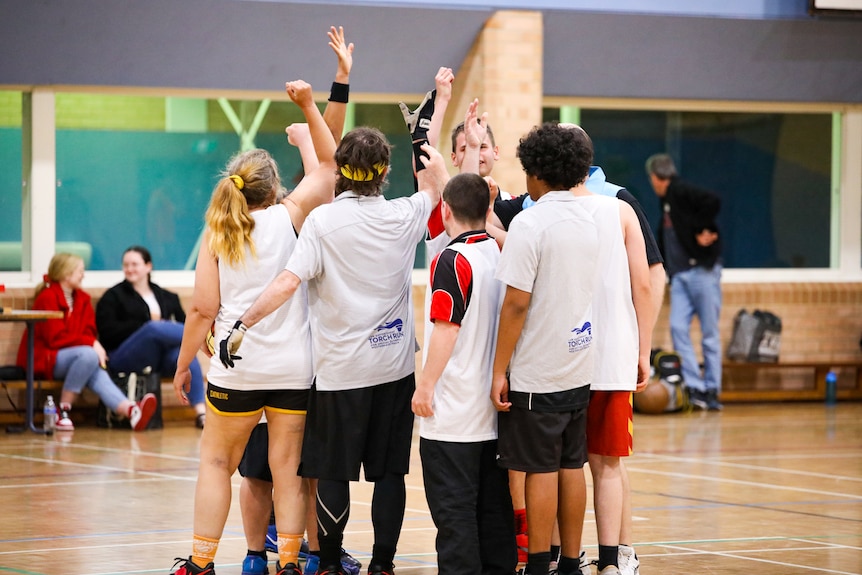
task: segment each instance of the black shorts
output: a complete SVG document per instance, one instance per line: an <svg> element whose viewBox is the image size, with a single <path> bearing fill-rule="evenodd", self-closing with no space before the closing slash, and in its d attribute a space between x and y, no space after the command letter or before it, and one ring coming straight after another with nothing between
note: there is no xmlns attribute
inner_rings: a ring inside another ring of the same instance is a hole
<svg viewBox="0 0 862 575"><path fill-rule="evenodd" d="M259 423L252 431L241 460L238 469L241 476L268 482L273 482L271 470L268 461L268 428L266 423Z"/></svg>
<svg viewBox="0 0 862 575"><path fill-rule="evenodd" d="M586 435L587 408L583 407L564 412L550 412L534 411L512 406L509 412L500 412L498 419L498 437L499 465L509 469L531 473L543 473L554 472L564 468L577 469L583 467L587 460Z"/></svg>
<svg viewBox="0 0 862 575"><path fill-rule="evenodd" d="M286 413L305 414L307 407L309 394L309 390L266 390L242 391L223 388L207 383L206 401L215 412L225 415L249 415L262 413L264 408Z"/></svg>
<svg viewBox="0 0 862 575"><path fill-rule="evenodd" d="M377 481L388 473L406 475L409 471L409 464L414 418L410 403L416 386L414 373L400 380L365 388L341 391L319 391L313 385L309 402L301 456L300 475L311 478L355 481L359 479L360 466L364 467L366 481Z"/></svg>

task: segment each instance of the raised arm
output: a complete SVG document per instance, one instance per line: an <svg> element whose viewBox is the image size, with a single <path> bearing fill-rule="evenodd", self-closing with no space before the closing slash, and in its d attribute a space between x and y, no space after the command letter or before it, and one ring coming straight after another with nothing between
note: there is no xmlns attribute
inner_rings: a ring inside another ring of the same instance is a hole
<svg viewBox="0 0 862 575"><path fill-rule="evenodd" d="M432 207L436 207L440 200L444 188L449 179L449 175L445 165L445 161L440 153L426 142L421 148L427 157L424 156L418 159L423 165L423 169L416 174L419 193L427 193L431 199Z"/></svg>
<svg viewBox="0 0 862 575"><path fill-rule="evenodd" d="M338 66L328 102L323 114L324 119L337 145L340 141L343 133L349 94L349 77L353 61L352 56L354 49L354 43L346 43L343 27L337 27L332 26L328 34L330 46L338 58Z"/></svg>
<svg viewBox="0 0 862 575"><path fill-rule="evenodd" d="M427 132L427 138L430 145L435 148L438 148L439 140L445 114L452 95L452 88L454 80L454 74L451 68L440 67L435 78L435 93L433 113L430 120L430 125Z"/></svg>
<svg viewBox="0 0 862 575"><path fill-rule="evenodd" d="M334 191L335 175L335 141L313 100L311 85L301 80L286 83L286 89L290 97L302 110L307 122L318 164L317 168L306 176L283 202L290 212L294 228L299 232L306 217L315 207L332 200Z"/></svg>
<svg viewBox="0 0 862 575"><path fill-rule="evenodd" d="M466 145L464 157L460 165L460 173L479 173L479 168L481 147L487 134L487 113L483 113L480 120L478 117L478 99L474 99L470 104L465 115L464 125L465 145Z"/></svg>

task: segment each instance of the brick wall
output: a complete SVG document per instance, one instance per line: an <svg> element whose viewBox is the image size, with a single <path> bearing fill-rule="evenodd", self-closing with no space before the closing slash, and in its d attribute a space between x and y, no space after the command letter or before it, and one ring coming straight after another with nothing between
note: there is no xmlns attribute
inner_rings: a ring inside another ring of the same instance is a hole
<svg viewBox="0 0 862 575"><path fill-rule="evenodd" d="M855 360L861 357L859 342L862 331L862 283L778 283L774 284L726 284L722 286L724 300L720 323L724 349L731 336L734 316L742 307L748 310L761 309L771 311L780 317L783 323L781 359L785 361L820 360L824 361ZM762 373L744 380L724 381L725 389L810 389L813 384L810 372L789 370L780 373ZM19 323L0 323L0 365L13 364L24 327ZM33 298L33 288L7 288L6 292L0 295L0 302L5 307L21 309L29 308ZM669 303L667 295L653 337L653 347L672 349L668 321ZM425 286L414 286L413 291L417 322L417 337L422 345L424 338L422 318ZM189 309L192 288L176 289L180 295L184 308ZM165 387L163 394L166 407L177 404L172 392ZM849 385L853 373L839 374L839 385ZM8 411L9 405L7 398L0 396L0 412ZM699 346L699 333L696 323L691 333L695 344ZM104 289L89 290L95 303ZM417 354L417 370L421 367L421 354Z"/></svg>

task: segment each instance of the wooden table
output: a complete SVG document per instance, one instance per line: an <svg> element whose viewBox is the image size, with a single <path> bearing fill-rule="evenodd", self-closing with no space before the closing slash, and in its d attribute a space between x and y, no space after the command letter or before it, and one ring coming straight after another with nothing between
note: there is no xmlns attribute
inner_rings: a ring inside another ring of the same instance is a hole
<svg viewBox="0 0 862 575"><path fill-rule="evenodd" d="M31 310L23 310L3 309L0 313L0 322L25 322L27 329L27 365L26 370L27 396L25 416L25 426L35 433L43 433L42 429L36 428L34 424L34 348L34 323L51 319L61 319L65 316L62 311ZM6 432L13 432L22 431L21 428L9 427Z"/></svg>

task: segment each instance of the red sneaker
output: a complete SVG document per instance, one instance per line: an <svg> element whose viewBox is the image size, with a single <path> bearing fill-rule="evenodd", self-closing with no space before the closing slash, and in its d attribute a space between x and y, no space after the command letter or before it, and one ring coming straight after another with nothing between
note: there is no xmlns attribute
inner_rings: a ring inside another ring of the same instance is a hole
<svg viewBox="0 0 862 575"><path fill-rule="evenodd" d="M154 394L148 393L142 397L140 401L131 408L129 416L131 426L134 431L140 431L145 430L148 423L155 412L157 407L157 399Z"/></svg>

